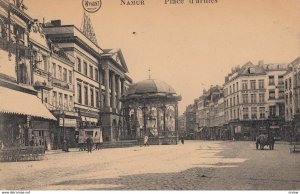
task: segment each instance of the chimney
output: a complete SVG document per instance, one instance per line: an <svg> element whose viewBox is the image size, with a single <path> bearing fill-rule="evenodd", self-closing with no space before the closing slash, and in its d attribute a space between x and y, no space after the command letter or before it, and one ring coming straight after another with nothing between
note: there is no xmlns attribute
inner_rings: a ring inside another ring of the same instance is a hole
<svg viewBox="0 0 300 194"><path fill-rule="evenodd" d="M263 60L259 60L258 63L259 66L263 66L264 65L264 61Z"/></svg>
<svg viewBox="0 0 300 194"><path fill-rule="evenodd" d="M61 26L61 20L51 20L51 24L54 26L59 27L57 26Z"/></svg>

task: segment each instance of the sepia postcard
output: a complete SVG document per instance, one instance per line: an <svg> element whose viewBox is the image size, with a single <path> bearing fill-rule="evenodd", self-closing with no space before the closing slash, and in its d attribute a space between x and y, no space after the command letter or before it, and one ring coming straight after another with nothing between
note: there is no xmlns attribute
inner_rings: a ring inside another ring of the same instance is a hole
<svg viewBox="0 0 300 194"><path fill-rule="evenodd" d="M228 192L247 192L300 194L300 11L300 0L57 0L0 0L0 190L2 194L52 192L161 191L187 191L223 193Z"/></svg>

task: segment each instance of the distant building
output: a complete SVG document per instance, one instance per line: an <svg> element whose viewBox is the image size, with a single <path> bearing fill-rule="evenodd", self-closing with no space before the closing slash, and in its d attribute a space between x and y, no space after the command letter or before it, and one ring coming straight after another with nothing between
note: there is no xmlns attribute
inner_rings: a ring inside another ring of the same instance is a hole
<svg viewBox="0 0 300 194"><path fill-rule="evenodd" d="M222 138L223 130L224 132L223 125L225 124L224 111L224 107L223 90L221 86L211 86L207 91L203 89L203 95L201 96L197 99L194 101L197 103L196 118L196 122L198 126L198 129L196 130L197 134L197 138L204 139L220 139Z"/></svg>
<svg viewBox="0 0 300 194"><path fill-rule="evenodd" d="M186 115L185 111L183 114L178 117L178 130L180 135L185 136L186 134L186 118L185 113Z"/></svg>
<svg viewBox="0 0 300 194"><path fill-rule="evenodd" d="M250 61L241 67L237 67L232 70L232 72L225 77L224 89L225 117L226 121L231 132L231 136L237 139L249 139L254 140L260 128L270 130L277 136L280 136L282 132L282 128L284 120L284 83L283 76L287 69L287 65L277 64L264 64L261 62L257 65L253 65Z"/></svg>
<svg viewBox="0 0 300 194"><path fill-rule="evenodd" d="M286 124L284 132L284 136L286 140L289 140L294 137L298 134L299 136L300 132L300 57L299 57L293 61L289 64L289 68L284 77L285 105L285 118Z"/></svg>
<svg viewBox="0 0 300 194"><path fill-rule="evenodd" d="M185 118L186 124L185 123L187 138L192 139L194 139L196 135L195 131L198 129L198 125L196 123L196 103L189 105L186 108L185 114L186 120Z"/></svg>

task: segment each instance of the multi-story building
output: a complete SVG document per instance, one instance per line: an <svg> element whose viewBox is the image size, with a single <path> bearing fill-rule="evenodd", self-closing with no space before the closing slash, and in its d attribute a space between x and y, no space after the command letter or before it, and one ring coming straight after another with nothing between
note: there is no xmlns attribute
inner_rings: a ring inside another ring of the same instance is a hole
<svg viewBox="0 0 300 194"><path fill-rule="evenodd" d="M29 40L32 51L32 60L34 61L33 72L33 85L36 90L38 90L38 95L41 100L54 115L58 120L58 122L48 128L47 130L38 128L34 132L37 138L48 144L48 149L61 147L64 139L68 139L71 146L75 146L74 137L75 131L77 124L76 120L77 114L74 110L74 100L73 73L74 63L70 60L74 60L66 55L64 51L60 49L48 40L43 30L42 24L36 21L32 25L32 29L30 33ZM34 124L37 126L43 125L38 122Z"/></svg>
<svg viewBox="0 0 300 194"><path fill-rule="evenodd" d="M178 117L178 127L179 133L181 136L185 136L186 135L185 131L186 133L186 120L185 111L183 114Z"/></svg>
<svg viewBox="0 0 300 194"><path fill-rule="evenodd" d="M61 25L61 20L57 20L44 24L44 31L53 44L55 44L59 47L69 56L71 56L74 61L74 69L73 67L74 74L73 78L74 90L74 107L78 115L77 119L76 134L78 134L88 128L95 128L100 126L99 118L100 104L100 92L99 71L98 62L103 51L100 47L82 33L78 28L73 25ZM57 66L60 64L53 63L51 68L56 68L58 75L56 75L58 82L63 80L65 76L63 73L63 66ZM60 94L52 94L57 96L60 100ZM69 72L67 68L65 72Z"/></svg>
<svg viewBox="0 0 300 194"><path fill-rule="evenodd" d="M40 138L44 132L48 129L52 122L55 118L42 103L38 94L38 91L33 88L34 81L33 76L33 68L37 63L33 56L34 52L29 42L30 31L34 31L34 21L25 11L26 6L19 0L12 1L6 0L2 0L0 3L0 55L1 62L0 69L0 137L5 146L18 145L23 145L27 146L31 142L36 145L45 145L44 138Z"/></svg>
<svg viewBox="0 0 300 194"><path fill-rule="evenodd" d="M194 139L196 134L195 135L195 131L198 129L198 125L196 123L196 103L189 105L186 108L185 114L186 118L185 120L186 122L185 127L186 125L186 130L187 138L192 139Z"/></svg>
<svg viewBox="0 0 300 194"><path fill-rule="evenodd" d="M241 67L234 68L230 74L225 77L224 90L225 113L225 117L228 127L231 131L232 137L247 139L254 139L258 132L259 128L265 128L272 131L278 135L280 134L284 119L284 87L283 75L287 70L286 65L276 64L263 64L261 61L258 65L254 65L250 62L249 62Z"/></svg>
<svg viewBox="0 0 300 194"><path fill-rule="evenodd" d="M223 125L225 124L224 115L224 106L223 91L222 87L218 86L211 86L208 91L204 90L203 91L203 95L199 97L200 98L196 100L197 105L196 118L196 122L198 126L198 131L197 129L198 134L197 137L203 139L220 139L223 132Z"/></svg>
<svg viewBox="0 0 300 194"><path fill-rule="evenodd" d="M292 68L289 68L287 72L284 75L284 89L285 93L284 97L285 101L285 121L288 122L292 122L294 118L295 111L295 107L294 90L294 74Z"/></svg>
<svg viewBox="0 0 300 194"><path fill-rule="evenodd" d="M289 140L293 137L300 133L300 101L299 97L300 95L300 57L299 57L293 61L289 64L289 68L284 76L285 102L285 115L286 127L284 133L284 135L285 139Z"/></svg>
<svg viewBox="0 0 300 194"><path fill-rule="evenodd" d="M125 137L127 135L122 134L123 128L123 123L125 119L122 112L122 105L120 99L124 94L127 90L132 81L130 77L126 75L128 69L123 55L121 49L104 49L101 60L100 64L101 78L101 83L103 88L102 97L102 105L103 109L101 111L102 122L102 126L104 131L103 135L106 141L115 141Z"/></svg>
<svg viewBox="0 0 300 194"><path fill-rule="evenodd" d="M88 128L95 128L101 125L103 129L103 137L104 141L114 141L119 139L122 125L122 119L121 104L119 99L123 94L128 86L132 81L126 74L128 71L123 55L120 49L108 49L104 50L100 48L94 38L83 32L73 25L61 25L60 19L44 25L45 32L52 42L56 44L69 55L75 59L74 72L74 89L75 93L74 106L78 113L78 125L79 131Z"/></svg>

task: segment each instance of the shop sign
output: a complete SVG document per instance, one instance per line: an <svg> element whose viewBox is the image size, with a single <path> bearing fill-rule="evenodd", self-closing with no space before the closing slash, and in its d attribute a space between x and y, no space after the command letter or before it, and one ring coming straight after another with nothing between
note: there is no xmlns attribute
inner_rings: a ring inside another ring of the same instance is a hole
<svg viewBox="0 0 300 194"><path fill-rule="evenodd" d="M77 123L76 119L64 118L60 118L59 121L59 126L64 127L62 126L67 127L75 127L76 129Z"/></svg>

